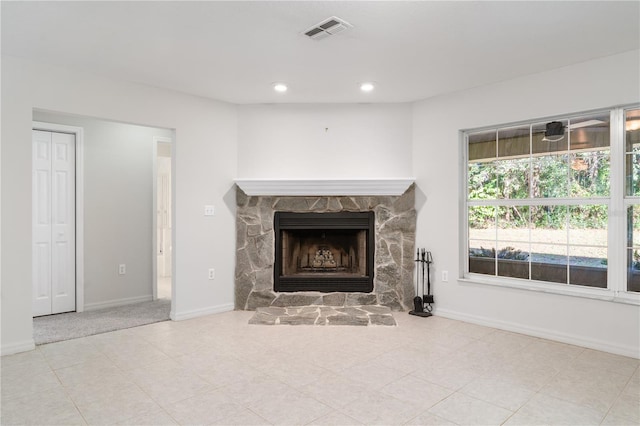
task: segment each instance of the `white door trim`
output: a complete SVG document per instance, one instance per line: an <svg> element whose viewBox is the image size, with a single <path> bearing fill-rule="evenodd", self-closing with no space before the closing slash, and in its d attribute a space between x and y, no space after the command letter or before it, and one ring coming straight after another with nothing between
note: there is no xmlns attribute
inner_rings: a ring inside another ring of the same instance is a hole
<svg viewBox="0 0 640 426"><path fill-rule="evenodd" d="M84 197L84 165L83 161L84 153L84 149L83 128L52 123L32 121L32 129L37 130L64 133L74 134L76 146L75 153L75 165L76 171L75 175L76 183L75 187L76 207L76 265L76 312L84 312L84 215L84 205L83 201Z"/></svg>
<svg viewBox="0 0 640 426"><path fill-rule="evenodd" d="M158 201L157 196L157 151L159 143L169 143L172 147L172 166L173 164L173 142L172 138L157 136L153 136L152 161L152 204L153 208L152 213L152 271L152 288L153 300L157 300L158 285L157 262L157 225L158 227L157 218ZM172 267L172 305L173 307L174 293L174 270ZM172 207L173 208L174 191L171 191ZM174 217L172 213L171 217L172 223L172 234L173 232L173 219ZM173 188L173 167L171 177ZM174 256L172 253L172 263ZM173 242L173 235L172 237L172 244Z"/></svg>

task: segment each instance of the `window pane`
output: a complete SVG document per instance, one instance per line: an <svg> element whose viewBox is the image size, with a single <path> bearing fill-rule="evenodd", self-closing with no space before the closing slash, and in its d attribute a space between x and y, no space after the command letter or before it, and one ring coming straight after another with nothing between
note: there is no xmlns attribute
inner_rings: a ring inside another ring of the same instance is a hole
<svg viewBox="0 0 640 426"><path fill-rule="evenodd" d="M498 130L498 157L523 158L529 158L530 150L530 130L529 126L524 127L501 129Z"/></svg>
<svg viewBox="0 0 640 426"><path fill-rule="evenodd" d="M569 275L569 283L571 284L605 288L607 287L607 249L600 247L569 246L569 260L570 268Z"/></svg>
<svg viewBox="0 0 640 426"><path fill-rule="evenodd" d="M606 205L588 205L586 206L574 206L570 207L569 258L570 267L569 276L569 283L573 284L605 288L607 287L607 229L608 213Z"/></svg>
<svg viewBox="0 0 640 426"><path fill-rule="evenodd" d="M497 239L500 241L515 241L520 242L524 241L529 242L529 206L501 206L497 208Z"/></svg>
<svg viewBox="0 0 640 426"><path fill-rule="evenodd" d="M473 206L468 208L469 239L477 240L475 239L495 241L496 237L496 207L492 206Z"/></svg>
<svg viewBox="0 0 640 426"><path fill-rule="evenodd" d="M633 110L625 112L625 134L626 154L625 158L626 182L626 189L625 194L629 196L640 196L640 110Z"/></svg>
<svg viewBox="0 0 640 426"><path fill-rule="evenodd" d="M529 197L529 169L530 161L528 157L524 159L500 160L495 162L496 166L497 186L498 184L497 198L504 199L520 199Z"/></svg>
<svg viewBox="0 0 640 426"><path fill-rule="evenodd" d="M570 222L569 243L573 245L607 246L607 232L608 210L606 205L587 205L583 206L570 206Z"/></svg>
<svg viewBox="0 0 640 426"><path fill-rule="evenodd" d="M571 195L574 197L605 197L609 196L610 169L610 154L608 150L603 151L590 151L575 153L570 155L571 179Z"/></svg>
<svg viewBox="0 0 640 426"><path fill-rule="evenodd" d="M569 143L569 147L571 151L577 151L586 150L595 151L607 149L610 145L610 115L608 113L569 119L568 125L570 130Z"/></svg>
<svg viewBox="0 0 640 426"><path fill-rule="evenodd" d="M549 155L532 158L532 198L563 198L568 197L569 167L569 156L566 154Z"/></svg>
<svg viewBox="0 0 640 426"><path fill-rule="evenodd" d="M469 162L474 162L480 160L488 161L495 159L497 155L497 149L496 130L492 131L470 134L468 137L468 158Z"/></svg>
<svg viewBox="0 0 640 426"><path fill-rule="evenodd" d="M550 136L548 137L545 135L547 123L536 123L532 125L532 152L534 155L539 154L545 155L566 152L568 149L568 138L566 135L566 130L563 136ZM556 120L562 123L565 130L568 124L568 120Z"/></svg>
<svg viewBox="0 0 640 426"><path fill-rule="evenodd" d="M497 183L495 163L493 162L475 162L468 164L468 198L472 200L479 199L497 199Z"/></svg>
<svg viewBox="0 0 640 426"><path fill-rule="evenodd" d="M495 260L496 252L495 248L496 228L496 207L492 206L474 206L468 208L469 236L469 272L492 275L495 275Z"/></svg>
<svg viewBox="0 0 640 426"><path fill-rule="evenodd" d="M640 205L629 206L627 210L627 291L640 292Z"/></svg>
<svg viewBox="0 0 640 426"><path fill-rule="evenodd" d="M532 225L531 234L531 241L539 243L567 244L567 214L568 208L565 206L531 206L531 221Z"/></svg>
<svg viewBox="0 0 640 426"><path fill-rule="evenodd" d="M635 148L640 147L640 108L635 110L630 110L625 112L626 152L631 152Z"/></svg>
<svg viewBox="0 0 640 426"><path fill-rule="evenodd" d="M639 247L634 249L627 249L628 257L627 259L628 263L627 286L627 290L633 292L640 292L640 251Z"/></svg>
<svg viewBox="0 0 640 426"><path fill-rule="evenodd" d="M495 263L496 255L495 242L483 240L469 240L469 272L490 275L495 275Z"/></svg>
<svg viewBox="0 0 640 426"><path fill-rule="evenodd" d="M498 259L498 275L503 276L529 279L529 243L509 243L499 242L497 255Z"/></svg>
<svg viewBox="0 0 640 426"><path fill-rule="evenodd" d="M628 196L640 196L640 146L634 146L632 152L625 155L626 185L626 189L625 194Z"/></svg>
<svg viewBox="0 0 640 426"><path fill-rule="evenodd" d="M567 283L567 268L568 262L566 245L556 245L550 244L531 244L531 279L536 280L561 283Z"/></svg>
<svg viewBox="0 0 640 426"><path fill-rule="evenodd" d="M531 279L536 280L561 283L568 283L567 270L568 261L567 256L567 220L568 206L531 206L531 221L532 225L531 234Z"/></svg>
<svg viewBox="0 0 640 426"><path fill-rule="evenodd" d="M640 245L640 205L635 205L633 206L629 206L627 210L627 248L632 248Z"/></svg>

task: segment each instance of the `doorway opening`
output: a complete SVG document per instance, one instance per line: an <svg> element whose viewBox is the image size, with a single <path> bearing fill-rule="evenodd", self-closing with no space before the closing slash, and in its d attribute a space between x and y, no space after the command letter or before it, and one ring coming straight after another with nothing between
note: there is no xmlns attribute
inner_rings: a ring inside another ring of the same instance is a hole
<svg viewBox="0 0 640 426"><path fill-rule="evenodd" d="M45 229L44 252L47 244L62 242L71 248L66 252L76 265L64 273L75 290L74 302L62 310L33 311L34 342L40 344L141 325L170 319L171 304L177 299L171 294L172 261L168 256L161 271L163 278L168 278L168 297L162 291L158 300L157 287L156 199L158 190L168 201L162 224L165 230L161 243L172 256L172 197L174 193L170 169L161 188L156 187L157 148L161 142L160 155L170 163L175 132L171 129L151 127L96 118L34 109L32 131L46 142L37 147L32 137L33 173L32 197L47 200L60 188L62 181L74 183L57 198L72 201L75 196L75 204L46 205L42 215L40 206L34 202L33 217L44 224L51 222L51 229ZM33 276L32 290L34 305L43 293L35 284L39 269L48 273L61 262L61 256L39 259L36 252L38 241L32 242ZM72 145L47 145L47 132L75 140L75 154ZM75 225L68 225L69 231L57 229L61 212L71 221L70 213L75 213ZM75 171L70 163L67 175L60 172L60 158L75 158ZM60 291L52 288L49 295L70 295L74 289ZM43 159L49 155L51 166ZM45 164L36 166L36 159ZM75 240L70 234L75 230Z"/></svg>

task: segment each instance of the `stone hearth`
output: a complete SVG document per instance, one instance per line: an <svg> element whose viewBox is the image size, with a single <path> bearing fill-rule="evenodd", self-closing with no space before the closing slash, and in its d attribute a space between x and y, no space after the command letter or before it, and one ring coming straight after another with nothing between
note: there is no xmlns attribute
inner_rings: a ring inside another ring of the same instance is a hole
<svg viewBox="0 0 640 426"><path fill-rule="evenodd" d="M305 306L303 307L269 307L257 308L253 317L249 320L249 324L278 325L348 325L363 326L374 325L395 326L396 322L389 307L379 306L330 307L326 306Z"/></svg>
<svg viewBox="0 0 640 426"><path fill-rule="evenodd" d="M414 294L413 273L414 267L416 216L415 207L415 188L413 184L400 196L249 196L237 187L236 239L235 308L242 310L253 310L266 307L296 307L313 305L336 307L351 307L367 305L381 305L397 311L411 309ZM374 287L371 293L347 292L322 293L305 291L295 292L274 292L274 246L275 242L273 224L275 211L292 212L364 212L373 211L375 216L375 242Z"/></svg>

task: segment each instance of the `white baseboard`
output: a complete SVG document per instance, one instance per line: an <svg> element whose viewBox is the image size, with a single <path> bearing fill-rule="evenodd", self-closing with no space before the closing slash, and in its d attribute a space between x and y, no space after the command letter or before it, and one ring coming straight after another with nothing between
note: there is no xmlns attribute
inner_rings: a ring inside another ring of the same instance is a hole
<svg viewBox="0 0 640 426"><path fill-rule="evenodd" d="M205 308L182 312L176 312L172 310L170 314L170 318L175 321L179 321L194 318L212 314L226 312L234 310L234 304L232 303Z"/></svg>
<svg viewBox="0 0 640 426"><path fill-rule="evenodd" d="M152 295L147 295L145 296L139 296L127 298L117 299L101 302L93 303L89 303L84 305L84 310L87 311L121 306L131 304L145 302L154 300Z"/></svg>
<svg viewBox="0 0 640 426"><path fill-rule="evenodd" d="M640 359L640 348L632 346L621 345L577 335L560 332L554 330L532 327L516 323L504 321L462 313L445 309L436 309L433 314L443 317L491 327L513 332L570 344L629 357Z"/></svg>
<svg viewBox="0 0 640 426"><path fill-rule="evenodd" d="M34 339L31 339L23 341L6 344L2 344L0 351L0 353L2 356L14 354L22 352L30 351L35 349L35 344Z"/></svg>

